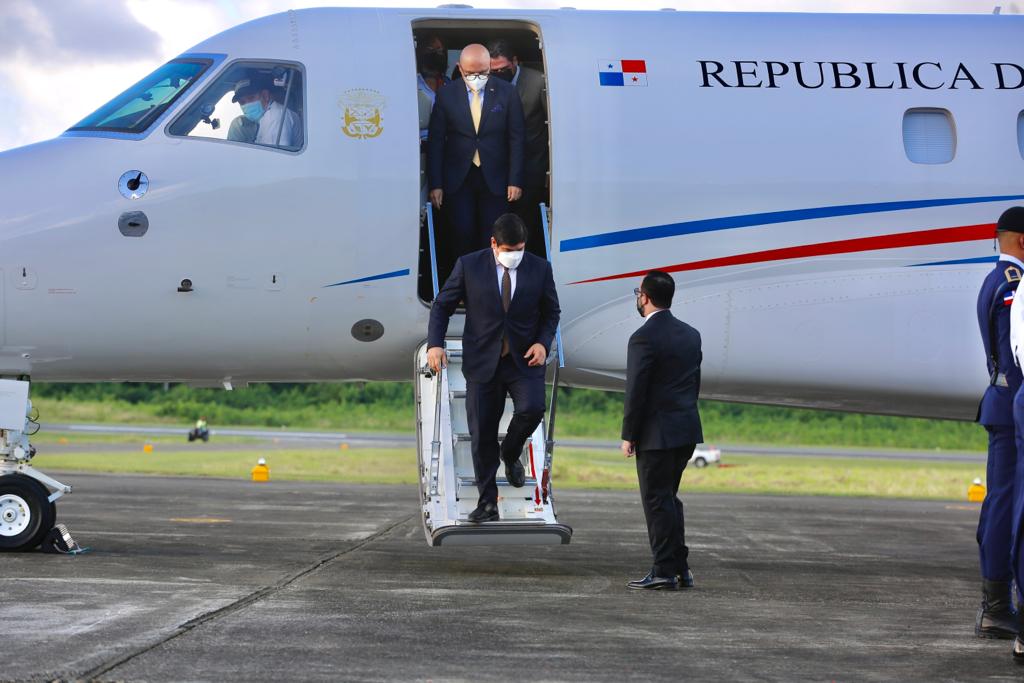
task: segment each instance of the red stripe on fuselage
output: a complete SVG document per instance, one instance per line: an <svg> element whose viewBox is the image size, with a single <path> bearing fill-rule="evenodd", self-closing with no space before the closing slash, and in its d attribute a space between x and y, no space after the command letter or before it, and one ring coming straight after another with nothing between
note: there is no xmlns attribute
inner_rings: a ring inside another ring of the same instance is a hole
<svg viewBox="0 0 1024 683"><path fill-rule="evenodd" d="M643 276L652 269L671 273L810 257L842 254L858 252L992 239L995 234L995 224L976 225L946 228L844 240L775 249L703 260L607 276L574 282L569 284L582 284Z"/></svg>

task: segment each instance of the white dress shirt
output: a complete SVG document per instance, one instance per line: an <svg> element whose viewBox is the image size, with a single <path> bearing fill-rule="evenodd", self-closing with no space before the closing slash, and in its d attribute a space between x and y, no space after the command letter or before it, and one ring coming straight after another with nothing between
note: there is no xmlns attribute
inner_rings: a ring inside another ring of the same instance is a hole
<svg viewBox="0 0 1024 683"><path fill-rule="evenodd" d="M296 113L283 107L280 103L273 101L259 121L259 128L255 140L256 144L273 146L292 147L298 146L301 140L301 121ZM280 124L283 116L285 120L282 128ZM278 142L278 131L280 127L280 139Z"/></svg>
<svg viewBox="0 0 1024 683"><path fill-rule="evenodd" d="M496 268L499 296L502 290L502 282L505 268L503 265L496 261ZM510 269L509 271L511 283L511 298L514 298L517 281L517 268L515 269Z"/></svg>
<svg viewBox="0 0 1024 683"><path fill-rule="evenodd" d="M1015 295L1010 308L1010 344L1015 363L1020 367L1024 367L1024 303L1020 303L1024 297L1024 295L1019 297ZM1021 260L1009 255L1003 254L998 260L1012 263L1024 273L1024 264ZM993 340L994 344L999 340Z"/></svg>

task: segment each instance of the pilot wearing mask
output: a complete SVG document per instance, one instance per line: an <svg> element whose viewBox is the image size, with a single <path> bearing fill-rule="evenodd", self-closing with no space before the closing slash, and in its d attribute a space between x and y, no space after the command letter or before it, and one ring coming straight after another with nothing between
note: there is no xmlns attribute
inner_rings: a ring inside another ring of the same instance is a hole
<svg viewBox="0 0 1024 683"><path fill-rule="evenodd" d="M239 128L257 126L255 135L251 141L256 144L279 147L296 148L302 145L301 121L298 115L273 99L271 92L274 86L270 81L256 78L246 78L236 84L232 102L239 104L247 124L242 124ZM231 131L236 128L233 121L229 134L229 139L236 139L231 137Z"/></svg>

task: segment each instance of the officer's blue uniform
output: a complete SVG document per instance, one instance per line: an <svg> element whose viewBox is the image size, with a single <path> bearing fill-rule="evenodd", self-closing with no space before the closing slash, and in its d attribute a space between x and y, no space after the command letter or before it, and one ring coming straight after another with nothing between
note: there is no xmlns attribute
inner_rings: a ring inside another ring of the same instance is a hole
<svg viewBox="0 0 1024 683"><path fill-rule="evenodd" d="M1021 266L1002 257L985 279L978 297L977 308L978 320L987 360L990 383L979 405L977 421L988 430L989 440L987 468L987 494L982 507L977 532L982 578L991 581L1011 581L1011 548L1014 524L1017 453L1014 423L1015 397L1022 384L1022 372L1014 362L1010 344L1010 306L1021 277ZM1018 409L1024 419L1024 403Z"/></svg>

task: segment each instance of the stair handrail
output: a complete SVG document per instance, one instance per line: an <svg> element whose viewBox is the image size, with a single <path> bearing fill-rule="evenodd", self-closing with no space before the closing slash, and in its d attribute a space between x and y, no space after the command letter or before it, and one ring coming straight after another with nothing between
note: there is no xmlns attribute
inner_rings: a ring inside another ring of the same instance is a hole
<svg viewBox="0 0 1024 683"><path fill-rule="evenodd" d="M541 481L542 498L545 504L549 501L551 490L551 474L555 444L554 435L555 427L560 368L564 368L564 354L562 346L561 329L560 322L556 329L556 340L558 356L558 362L555 366L553 372L552 391L547 423L547 433L545 439L545 455ZM541 217L547 260L551 263L551 246L547 204L541 202L539 206L541 213Z"/></svg>
<svg viewBox="0 0 1024 683"><path fill-rule="evenodd" d="M538 205L541 212L541 220L547 260L552 263L551 245L548 216L548 208L546 204L542 202ZM562 346L561 324L559 323L556 329L556 345L558 357L558 368L565 368L564 354Z"/></svg>
<svg viewBox="0 0 1024 683"><path fill-rule="evenodd" d="M433 298L436 299L439 292L439 284L436 245L436 240L433 216L433 208L431 202L426 202L425 209L428 232L429 247L431 263L431 271L433 294Z"/></svg>

